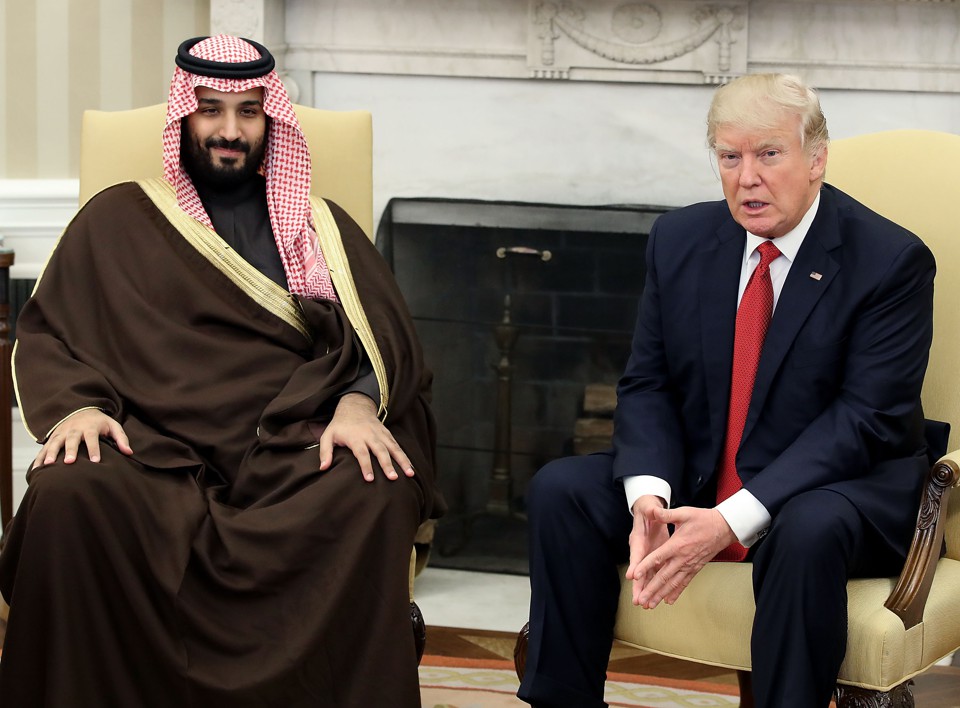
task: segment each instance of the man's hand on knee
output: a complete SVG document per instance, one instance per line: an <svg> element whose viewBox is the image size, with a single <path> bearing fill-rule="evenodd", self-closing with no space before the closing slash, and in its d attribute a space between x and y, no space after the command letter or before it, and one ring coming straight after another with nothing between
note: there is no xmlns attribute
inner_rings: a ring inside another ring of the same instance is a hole
<svg viewBox="0 0 960 708"><path fill-rule="evenodd" d="M348 447L353 453L359 464L365 481L374 481L373 461L375 457L387 477L393 481L399 478L394 463L398 465L407 477L412 477L415 473L411 462L390 432L377 417L377 408L372 399L361 393L352 392L341 397L332 419L319 437L320 451L320 470L327 470L332 464L334 446Z"/></svg>
<svg viewBox="0 0 960 708"><path fill-rule="evenodd" d="M123 454L132 455L134 451L130 448L128 439L120 423L98 409L91 408L78 411L61 421L48 437L33 463L33 467L54 463L62 449L64 453L64 462L69 465L76 461L82 443L86 448L89 459L93 462L99 462L101 458L100 449L100 437L112 439Z"/></svg>

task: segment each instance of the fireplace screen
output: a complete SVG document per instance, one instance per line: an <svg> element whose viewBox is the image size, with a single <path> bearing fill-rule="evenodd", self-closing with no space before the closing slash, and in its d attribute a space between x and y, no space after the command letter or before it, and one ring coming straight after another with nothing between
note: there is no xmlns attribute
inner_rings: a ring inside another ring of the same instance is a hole
<svg viewBox="0 0 960 708"><path fill-rule="evenodd" d="M431 565L511 572L526 572L524 496L530 478L548 460L573 453L574 432L588 384L615 384L625 364L645 274L644 251L651 224L667 208L644 206L571 206L427 199L394 199L388 204L378 230L377 245L391 265L409 305L422 341L428 366L434 371L433 406L438 423L438 474L451 510L438 529Z"/></svg>

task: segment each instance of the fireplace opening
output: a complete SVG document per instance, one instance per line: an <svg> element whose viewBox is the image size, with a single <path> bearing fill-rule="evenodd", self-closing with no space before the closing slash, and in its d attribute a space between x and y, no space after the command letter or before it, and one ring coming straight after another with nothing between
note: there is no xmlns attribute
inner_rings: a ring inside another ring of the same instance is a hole
<svg viewBox="0 0 960 708"><path fill-rule="evenodd" d="M489 201L397 198L388 202L378 230L377 245L392 267L413 315L428 366L434 371L433 408L438 424L438 479L451 511L437 526L430 557L430 565L496 572L527 573L525 495L530 479L547 461L574 453L575 432L589 386L615 384L625 365L645 275L644 252L652 223L667 207L638 205L574 206Z"/></svg>

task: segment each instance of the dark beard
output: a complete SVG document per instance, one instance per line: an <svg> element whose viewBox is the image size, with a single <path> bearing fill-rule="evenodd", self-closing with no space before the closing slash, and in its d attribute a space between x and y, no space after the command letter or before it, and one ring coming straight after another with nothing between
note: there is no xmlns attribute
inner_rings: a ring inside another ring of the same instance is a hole
<svg viewBox="0 0 960 708"><path fill-rule="evenodd" d="M266 139L262 140L253 148L244 140L227 141L221 138L208 138L203 145L191 134L186 125L181 125L181 161L186 171L194 182L198 182L215 189L225 189L234 188L248 181L257 174L264 158ZM242 163L234 165L214 165L210 150L216 147L242 151L247 155Z"/></svg>

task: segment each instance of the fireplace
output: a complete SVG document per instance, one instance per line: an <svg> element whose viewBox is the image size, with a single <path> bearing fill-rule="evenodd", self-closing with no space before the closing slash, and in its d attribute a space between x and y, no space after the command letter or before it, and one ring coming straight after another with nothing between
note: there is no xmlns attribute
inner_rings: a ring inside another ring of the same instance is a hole
<svg viewBox="0 0 960 708"><path fill-rule="evenodd" d="M524 495L531 476L547 461L570 453L587 383L615 383L625 364L645 274L644 251L650 227L665 206L580 206L437 199L394 199L389 202L378 230L377 245L392 267L408 303L423 344L427 365L434 371L433 406L438 422L438 476L451 510L437 532L438 552L430 563L511 572L525 571ZM517 536L522 548L513 548L502 538L479 540L485 534ZM470 559L483 553L500 557Z"/></svg>

